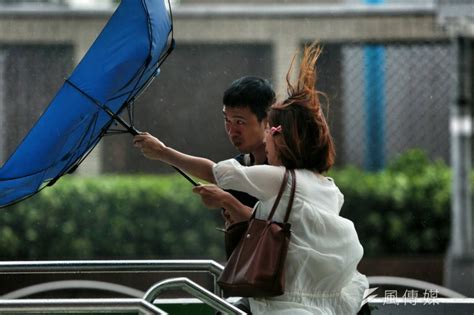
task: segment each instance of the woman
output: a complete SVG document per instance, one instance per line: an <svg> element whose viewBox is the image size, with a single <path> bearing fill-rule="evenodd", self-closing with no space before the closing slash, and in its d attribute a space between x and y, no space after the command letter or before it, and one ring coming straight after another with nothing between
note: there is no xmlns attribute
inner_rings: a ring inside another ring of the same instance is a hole
<svg viewBox="0 0 474 315"><path fill-rule="evenodd" d="M285 293L281 296L269 298L250 298L250 306L253 314L356 314L360 308L364 292L368 287L367 278L356 271L357 266L363 254L363 250L352 222L338 215L343 203L343 196L332 179L322 176L333 165L335 156L334 145L319 100L319 92L315 89L316 77L315 65L321 51L317 45L311 45L305 49L296 85L292 85L289 79L291 68L287 76L289 98L272 105L268 117L268 125L266 137L266 153L270 165L262 165L245 167L232 159L215 164L211 161L186 155L167 147L157 139L146 134L135 137L135 145L141 148L145 156L163 161L185 169L194 175L212 181L222 188L243 191L258 198L260 202L255 206L256 217L262 219L266 218L274 202L286 169L295 169L297 185L293 207L289 221L292 226L292 232L285 269ZM290 189L286 190L274 216L275 221L283 221ZM204 186L194 188L195 192L205 196L209 189Z"/></svg>

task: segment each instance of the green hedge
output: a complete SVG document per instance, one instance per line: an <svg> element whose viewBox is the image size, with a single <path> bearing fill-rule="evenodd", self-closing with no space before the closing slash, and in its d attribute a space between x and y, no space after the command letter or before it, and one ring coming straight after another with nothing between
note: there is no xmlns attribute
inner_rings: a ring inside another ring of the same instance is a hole
<svg viewBox="0 0 474 315"><path fill-rule="evenodd" d="M414 150L400 156L383 171L375 173L369 173L353 168L348 168L331 172L345 197L345 202L340 215L353 220L365 249L366 256L397 254L422 254L426 253L439 254L444 253L447 249L450 233L450 195L451 177L449 168L441 161L431 163L421 150Z"/></svg>
<svg viewBox="0 0 474 315"><path fill-rule="evenodd" d="M190 185L178 175L174 176L105 176L94 178L83 178L67 176L51 188L47 188L35 196L14 206L0 210L0 260L43 259L125 259L207 258L220 260L224 258L223 247L223 234L214 228L223 226L219 210L209 210L201 205L199 197L192 193ZM377 173L368 173L352 167L330 172L346 198L341 214L354 221L367 256L398 254L444 253L448 242L450 223L450 171L442 162L431 163L421 151L413 151L400 157L385 170Z"/></svg>
<svg viewBox="0 0 474 315"><path fill-rule="evenodd" d="M223 225L217 210L209 210L201 206L199 197L191 192L191 187L184 179L174 176L162 176L158 177L146 176L106 176L94 178L82 178L67 176L51 187L45 189L34 197L2 210L0 216L0 259L61 259L138 258L142 259L189 258L223 258L222 241L222 233L214 228Z"/></svg>

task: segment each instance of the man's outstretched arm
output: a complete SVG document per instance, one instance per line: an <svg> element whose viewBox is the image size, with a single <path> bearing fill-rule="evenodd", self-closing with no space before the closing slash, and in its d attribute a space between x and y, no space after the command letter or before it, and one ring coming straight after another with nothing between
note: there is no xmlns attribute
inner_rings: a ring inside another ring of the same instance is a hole
<svg viewBox="0 0 474 315"><path fill-rule="evenodd" d="M212 169L215 163L209 159L188 155L168 147L157 138L148 133L144 132L134 137L133 142L134 146L140 149L142 153L147 159L158 160L174 166L192 175L208 182L215 183L215 181Z"/></svg>

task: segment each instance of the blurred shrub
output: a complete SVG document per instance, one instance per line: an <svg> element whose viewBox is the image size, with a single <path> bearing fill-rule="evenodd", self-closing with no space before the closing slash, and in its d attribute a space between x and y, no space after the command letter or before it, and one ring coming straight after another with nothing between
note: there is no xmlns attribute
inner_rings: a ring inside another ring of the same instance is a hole
<svg viewBox="0 0 474 315"><path fill-rule="evenodd" d="M94 178L83 178L66 176L51 188L47 188L35 196L6 209L2 209L0 215L0 259L92 259L119 258L124 259L208 258L219 259L223 258L223 234L214 228L223 226L219 211L206 209L201 205L200 198L191 192L191 187L183 178L175 176L105 176Z"/></svg>
<svg viewBox="0 0 474 315"><path fill-rule="evenodd" d="M0 260L69 259L134 259L201 258L220 260L224 259L223 246L223 234L215 229L223 224L218 210L209 210L202 206L199 197L191 192L191 186L177 174L176 176L105 176L94 178L64 177L54 186L14 206L0 210ZM376 173L368 173L352 167L332 171L331 175L346 197L341 215L353 220L365 249L365 255L444 253L448 242L450 226L450 171L442 162L431 163L422 151L412 151L401 156L390 164L386 170Z"/></svg>
<svg viewBox="0 0 474 315"><path fill-rule="evenodd" d="M434 253L441 254L445 252L448 245L450 233L450 190L451 180L449 168L442 162L430 162L425 153L420 150L413 150L402 155L390 163L385 170L375 173L369 173L353 168L332 171L330 175L334 177L337 184L345 196L345 202L341 211L341 215L350 219L354 222L367 256L398 254L417 254Z"/></svg>

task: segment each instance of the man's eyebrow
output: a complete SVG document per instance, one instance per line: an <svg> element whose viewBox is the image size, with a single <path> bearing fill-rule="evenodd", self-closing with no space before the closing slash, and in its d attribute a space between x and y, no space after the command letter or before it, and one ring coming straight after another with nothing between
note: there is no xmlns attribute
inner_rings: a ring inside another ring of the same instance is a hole
<svg viewBox="0 0 474 315"><path fill-rule="evenodd" d="M237 119L247 120L247 118L245 116L237 115L232 118Z"/></svg>
<svg viewBox="0 0 474 315"><path fill-rule="evenodd" d="M231 117L233 119L237 119L246 120L248 119L244 116L240 115L236 115ZM224 111L222 111L223 116L227 118L228 116L226 112Z"/></svg>

